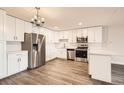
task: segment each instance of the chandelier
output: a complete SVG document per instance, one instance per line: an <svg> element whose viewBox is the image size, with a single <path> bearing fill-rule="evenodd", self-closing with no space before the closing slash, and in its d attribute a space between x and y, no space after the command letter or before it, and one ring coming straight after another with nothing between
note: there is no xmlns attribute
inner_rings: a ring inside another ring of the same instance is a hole
<svg viewBox="0 0 124 93"><path fill-rule="evenodd" d="M39 15L40 7L35 7L36 11L36 15L33 15L35 16L31 19L31 23L35 26L36 26L40 27L43 26L44 22L45 24L45 19L43 18Z"/></svg>

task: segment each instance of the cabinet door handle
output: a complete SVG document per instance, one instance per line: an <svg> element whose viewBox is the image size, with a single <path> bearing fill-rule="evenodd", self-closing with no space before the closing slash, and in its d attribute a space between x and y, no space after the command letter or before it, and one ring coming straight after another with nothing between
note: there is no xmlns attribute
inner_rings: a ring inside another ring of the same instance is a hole
<svg viewBox="0 0 124 93"><path fill-rule="evenodd" d="M14 39L15 41L15 36L13 37Z"/></svg>
<svg viewBox="0 0 124 93"><path fill-rule="evenodd" d="M18 61L19 63L20 59L19 57L17 61Z"/></svg>

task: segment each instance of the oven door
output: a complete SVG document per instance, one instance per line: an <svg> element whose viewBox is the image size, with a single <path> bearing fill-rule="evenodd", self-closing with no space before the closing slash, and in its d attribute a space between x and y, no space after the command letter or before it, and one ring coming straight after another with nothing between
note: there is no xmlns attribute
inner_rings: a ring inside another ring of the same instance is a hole
<svg viewBox="0 0 124 93"><path fill-rule="evenodd" d="M87 58L87 50L80 49L76 49L76 57L81 58Z"/></svg>

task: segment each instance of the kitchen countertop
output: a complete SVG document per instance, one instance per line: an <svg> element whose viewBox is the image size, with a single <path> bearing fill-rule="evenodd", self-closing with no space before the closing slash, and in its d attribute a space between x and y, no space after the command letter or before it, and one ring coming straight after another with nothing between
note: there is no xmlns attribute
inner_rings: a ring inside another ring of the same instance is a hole
<svg viewBox="0 0 124 93"><path fill-rule="evenodd" d="M7 54L16 53L24 53L29 51L24 50L20 51L22 50L18 51L8 51Z"/></svg>
<svg viewBox="0 0 124 93"><path fill-rule="evenodd" d="M124 56L124 53L120 52L111 51L106 49L90 49L89 52L89 54L93 55L91 54L101 55L105 55L118 56Z"/></svg>

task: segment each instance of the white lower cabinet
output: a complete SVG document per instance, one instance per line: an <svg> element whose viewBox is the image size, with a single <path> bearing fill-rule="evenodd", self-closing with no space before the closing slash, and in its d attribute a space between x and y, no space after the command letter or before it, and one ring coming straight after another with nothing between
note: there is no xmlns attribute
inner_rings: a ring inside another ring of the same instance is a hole
<svg viewBox="0 0 124 93"><path fill-rule="evenodd" d="M0 79L4 78L5 76L6 78L7 72L7 68L6 55L5 42L4 41L0 41Z"/></svg>
<svg viewBox="0 0 124 93"><path fill-rule="evenodd" d="M19 72L19 61L16 54L8 54L8 75L11 75L16 73Z"/></svg>
<svg viewBox="0 0 124 93"><path fill-rule="evenodd" d="M23 52L16 53L14 52L8 53L8 75L10 75L15 74L19 72L27 69L28 65L28 52L26 51L21 51Z"/></svg>
<svg viewBox="0 0 124 93"><path fill-rule="evenodd" d="M67 59L67 54L66 51L67 53L66 49L57 49L57 56L58 58Z"/></svg>
<svg viewBox="0 0 124 93"><path fill-rule="evenodd" d="M100 55L90 55L89 66L89 73L93 79L95 79L107 82L111 82L111 57L110 56Z"/></svg>

